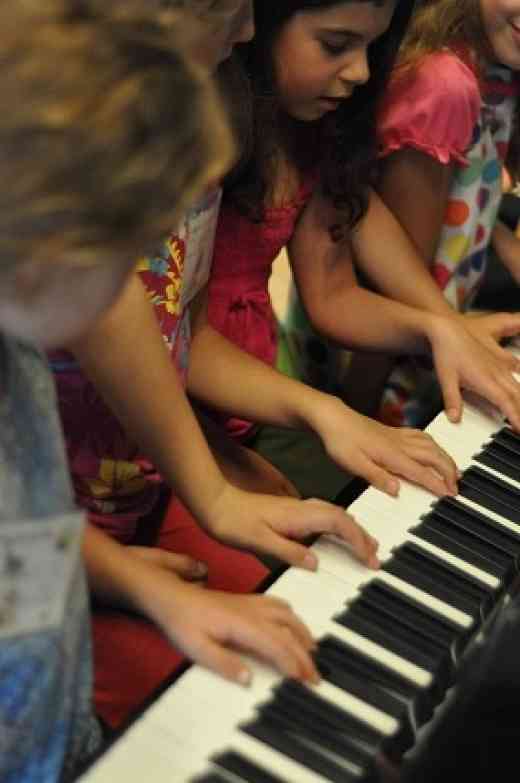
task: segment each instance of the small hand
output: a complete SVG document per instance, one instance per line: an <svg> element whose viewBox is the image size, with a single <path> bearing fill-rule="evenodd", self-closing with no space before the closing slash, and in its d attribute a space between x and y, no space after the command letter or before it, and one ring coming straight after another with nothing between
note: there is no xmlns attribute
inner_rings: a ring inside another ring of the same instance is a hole
<svg viewBox="0 0 520 783"><path fill-rule="evenodd" d="M439 496L457 493L457 468L451 457L426 433L414 429L388 427L353 411L336 398L330 397L323 407L316 430L322 439L329 455L335 462L356 475L360 476L380 490L395 497L399 491L398 477L404 478L429 490Z"/></svg>
<svg viewBox="0 0 520 783"><path fill-rule="evenodd" d="M514 372L520 372L520 360L509 351L500 345L499 341L520 335L520 314L508 313L470 314L462 316L464 327L485 347L489 349L498 360L502 360L505 367Z"/></svg>
<svg viewBox="0 0 520 783"><path fill-rule="evenodd" d="M303 539L313 534L330 533L340 537L348 543L355 557L371 568L376 568L380 565L376 555L378 544L353 518L336 505L314 499L304 501L243 492L229 485L214 504L208 531L226 544L274 556L292 565L312 570L318 568L315 553L293 539Z"/></svg>
<svg viewBox="0 0 520 783"><path fill-rule="evenodd" d="M495 350L491 350L462 326L460 319L445 319L438 319L431 341L434 364L443 396L447 416L453 422L459 421L462 414L462 388L476 393L496 406L510 421L515 430L520 431L520 385L513 377L510 364L501 357L497 357Z"/></svg>
<svg viewBox="0 0 520 783"><path fill-rule="evenodd" d="M253 595L236 595L215 591L210 591L185 583L178 583L173 600L161 599L154 612L156 620L171 641L193 660L227 679L245 685L250 684L252 673L236 651L251 653L278 668L285 676L313 683L319 681L319 676L311 656L315 644L309 631L284 600L272 597Z"/></svg>

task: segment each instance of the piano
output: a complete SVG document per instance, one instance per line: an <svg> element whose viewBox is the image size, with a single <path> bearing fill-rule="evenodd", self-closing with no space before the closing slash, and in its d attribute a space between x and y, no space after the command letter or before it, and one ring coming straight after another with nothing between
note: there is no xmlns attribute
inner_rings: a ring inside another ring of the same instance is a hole
<svg viewBox="0 0 520 783"><path fill-rule="evenodd" d="M381 570L373 572L355 562L344 543L324 535L312 545L319 559L319 570L313 574L289 567L268 591L289 601L319 640L315 658L323 678L317 687L284 679L268 666L252 661L254 677L249 689L234 685L197 666L192 666L154 702L83 776L80 783L159 783L189 781L195 783L363 783L379 779L381 758L399 761L435 715L441 712L446 695L454 690L461 666L514 591L520 564L520 436L497 416L491 417L474 404L466 404L462 423L452 425L442 412L427 429L453 456L463 473L457 498L438 498L404 481L397 500L369 488L348 509L380 542Z"/></svg>

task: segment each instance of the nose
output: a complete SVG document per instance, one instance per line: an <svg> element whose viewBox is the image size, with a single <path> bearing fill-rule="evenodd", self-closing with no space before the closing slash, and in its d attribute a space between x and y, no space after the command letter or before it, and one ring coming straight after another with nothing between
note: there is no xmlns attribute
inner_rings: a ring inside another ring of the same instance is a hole
<svg viewBox="0 0 520 783"><path fill-rule="evenodd" d="M345 67L340 74L340 79L348 84L361 85L365 84L370 79L370 71L367 53L367 48L357 50L355 55Z"/></svg>
<svg viewBox="0 0 520 783"><path fill-rule="evenodd" d="M236 33L234 36L234 43L245 43L249 41L254 37L255 29L254 21L253 0L245 0L238 21L236 28Z"/></svg>

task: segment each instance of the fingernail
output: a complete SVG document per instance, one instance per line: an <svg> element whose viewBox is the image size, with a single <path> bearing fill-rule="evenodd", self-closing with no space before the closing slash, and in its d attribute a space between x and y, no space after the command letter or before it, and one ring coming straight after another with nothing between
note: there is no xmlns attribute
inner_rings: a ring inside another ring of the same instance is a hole
<svg viewBox="0 0 520 783"><path fill-rule="evenodd" d="M318 562L316 556L312 553L308 552L302 562L302 565L306 570L315 571L317 570Z"/></svg>
<svg viewBox="0 0 520 783"><path fill-rule="evenodd" d="M397 496L399 492L399 484L396 480L393 480L389 481L387 486L388 490L389 493L395 496Z"/></svg>
<svg viewBox="0 0 520 783"><path fill-rule="evenodd" d="M449 409L447 412L447 416L450 421L455 423L456 422L457 422L458 415L458 411L455 409Z"/></svg>
<svg viewBox="0 0 520 783"><path fill-rule="evenodd" d="M242 668L239 672L237 676L237 682L241 685L245 687L250 686L252 679L252 674L250 670L246 668Z"/></svg>

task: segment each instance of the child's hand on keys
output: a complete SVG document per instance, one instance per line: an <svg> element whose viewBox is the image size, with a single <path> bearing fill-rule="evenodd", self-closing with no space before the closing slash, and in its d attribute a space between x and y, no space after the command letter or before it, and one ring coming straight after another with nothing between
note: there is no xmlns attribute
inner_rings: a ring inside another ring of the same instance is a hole
<svg viewBox="0 0 520 783"><path fill-rule="evenodd" d="M313 683L319 682L319 676L311 656L315 643L308 629L285 601L274 597L255 595L236 595L209 590L177 580L175 585L155 583L153 607L148 594L149 611L169 639L191 659L225 678L246 686L252 679L251 670L238 653L250 653L273 665L285 676Z"/></svg>
<svg viewBox="0 0 520 783"><path fill-rule="evenodd" d="M517 338L512 342L520 348L520 314L508 313L470 314L462 316L463 325L473 336L494 354L497 359L502 361L505 367L514 372L520 372L520 359L507 349L500 345L500 341L509 338Z"/></svg>
<svg viewBox="0 0 520 783"><path fill-rule="evenodd" d="M520 385L513 375L511 365L500 356L488 348L462 325L461 319L434 319L434 326L430 338L434 364L443 395L446 414L451 421L456 422L460 420L463 406L462 389L474 392L496 406L509 420L515 430L520 431Z"/></svg>
<svg viewBox="0 0 520 783"><path fill-rule="evenodd" d="M322 440L329 456L339 465L356 475L360 476L378 489L395 497L399 491L399 477L406 479L429 490L439 496L456 494L458 471L453 459L426 433L406 428L394 428L383 425L354 411L336 398L329 396L316 413L315 430Z"/></svg>
<svg viewBox="0 0 520 783"><path fill-rule="evenodd" d="M376 555L378 544L354 519L338 506L317 499L303 500L242 492L228 484L211 508L211 518L207 524L208 532L226 544L273 556L291 565L311 570L317 570L317 559L314 553L294 539L303 539L314 534L327 533L336 535L348 543L353 554L357 559L371 568L379 568L379 562Z"/></svg>

